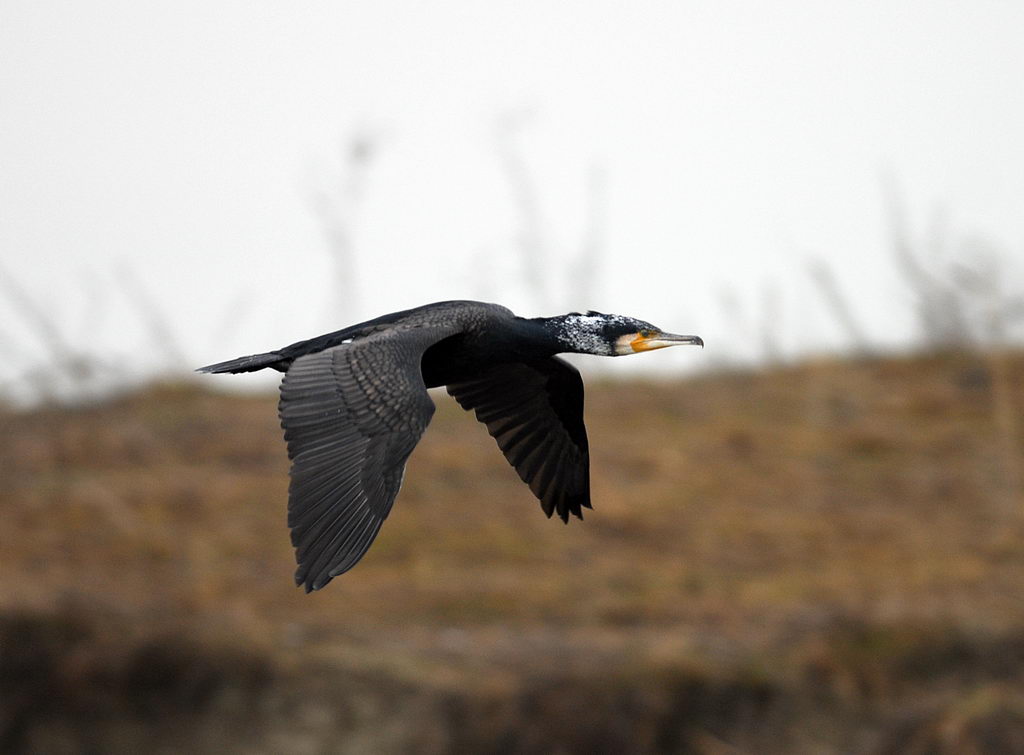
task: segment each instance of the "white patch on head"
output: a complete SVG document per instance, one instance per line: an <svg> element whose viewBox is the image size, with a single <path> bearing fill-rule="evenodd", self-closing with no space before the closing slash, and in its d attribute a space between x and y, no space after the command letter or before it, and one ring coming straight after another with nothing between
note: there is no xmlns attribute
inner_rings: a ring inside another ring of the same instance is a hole
<svg viewBox="0 0 1024 755"><path fill-rule="evenodd" d="M634 334L626 334L617 338L614 347L615 355L628 355L636 353L635 349L633 347L633 341L637 336Z"/></svg>

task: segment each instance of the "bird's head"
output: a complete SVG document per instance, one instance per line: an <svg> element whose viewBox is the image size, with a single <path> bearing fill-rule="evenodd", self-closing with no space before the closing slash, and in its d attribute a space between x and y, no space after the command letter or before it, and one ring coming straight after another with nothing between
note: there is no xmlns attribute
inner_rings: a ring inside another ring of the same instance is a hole
<svg viewBox="0 0 1024 755"><path fill-rule="evenodd" d="M591 311L584 314L575 313L556 318L559 341L567 347L567 351L609 356L620 356L679 345L704 345L703 340L696 335L678 335L665 332L650 323L627 316L608 314Z"/></svg>

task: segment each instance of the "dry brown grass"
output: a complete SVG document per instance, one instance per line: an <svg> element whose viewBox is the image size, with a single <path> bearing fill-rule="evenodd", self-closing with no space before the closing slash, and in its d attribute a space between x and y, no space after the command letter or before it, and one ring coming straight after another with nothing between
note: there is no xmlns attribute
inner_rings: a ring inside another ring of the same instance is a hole
<svg viewBox="0 0 1024 755"><path fill-rule="evenodd" d="M6 710L0 748L84 746L82 736L115 751L152 736L147 710L65 719L97 683L135 696L148 648L161 647L170 679L176 664L229 680L239 667L246 683L212 682L219 696L195 698L209 727L193 725L191 746L224 749L224 731L238 729L237 749L264 751L704 751L902 751L939 752L947 728L975 747L991 718L1004 742L1019 742L1024 696L1024 493L1021 489L1024 354L963 355L850 363L823 361L768 373L726 374L674 382L591 384L587 396L595 510L584 523L549 521L477 423L445 397L410 466L402 494L375 545L356 569L310 597L291 586L292 558L284 522L288 470L272 397L227 397L181 387L160 387L98 407L0 414L0 610L9 617L1 642L58 624L84 640L52 641L36 670L3 671L10 692L38 682L63 689L57 705ZM264 711L255 727L251 702L258 698ZM81 668L69 681L63 669L73 660Z"/></svg>

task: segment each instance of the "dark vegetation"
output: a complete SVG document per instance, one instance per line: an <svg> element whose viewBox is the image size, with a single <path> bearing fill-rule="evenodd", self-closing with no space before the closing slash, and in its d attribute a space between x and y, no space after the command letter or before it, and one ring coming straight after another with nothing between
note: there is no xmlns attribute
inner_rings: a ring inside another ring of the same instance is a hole
<svg viewBox="0 0 1024 755"><path fill-rule="evenodd" d="M293 560L284 523L287 465L272 396L233 397L182 386L155 387L90 407L0 411L0 752L799 752L940 753L1024 751L1024 498L1021 487L1024 354L966 352L944 356L816 362L764 372L733 372L678 381L589 385L587 413L592 442L594 510L583 523L548 521L479 425L441 394L434 422L412 458L405 487L375 546L356 569L309 597L292 585Z"/></svg>

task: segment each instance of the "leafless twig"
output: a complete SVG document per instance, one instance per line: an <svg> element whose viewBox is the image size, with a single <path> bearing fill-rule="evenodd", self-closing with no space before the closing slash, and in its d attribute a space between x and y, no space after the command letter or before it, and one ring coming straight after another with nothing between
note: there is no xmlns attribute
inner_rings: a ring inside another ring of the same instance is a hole
<svg viewBox="0 0 1024 755"><path fill-rule="evenodd" d="M832 270L824 259L818 257L808 260L808 272L817 289L822 296L827 306L846 336L855 355L862 356L870 354L872 350L868 339L861 328L848 299L843 293L840 284Z"/></svg>
<svg viewBox="0 0 1024 755"><path fill-rule="evenodd" d="M360 312L360 291L354 233L356 210L363 197L369 170L376 158L381 142L379 134L367 128L359 128L341 147L341 174L328 189L318 188L311 191L310 204L326 237L327 247L335 272L335 288L331 298L335 304L332 316L344 321Z"/></svg>
<svg viewBox="0 0 1024 755"><path fill-rule="evenodd" d="M496 127L498 150L519 216L519 225L517 235L517 245L521 262L521 274L526 287L533 296L539 308L545 309L550 305L547 269L545 262L550 257L537 190L527 165L515 144L515 139L523 129L528 114L520 110L503 113L497 120Z"/></svg>
<svg viewBox="0 0 1024 755"><path fill-rule="evenodd" d="M572 293L580 308L589 307L599 298L599 289L605 262L606 246L607 196L607 184L605 171L598 165L593 165L588 173L587 190L588 199L585 222L579 250L572 272Z"/></svg>
<svg viewBox="0 0 1024 755"><path fill-rule="evenodd" d="M127 262L122 262L117 271L122 291L128 300L133 304L146 325L153 342L156 352L164 356L164 360L173 372L178 372L191 363L185 354L170 325L170 320L163 312L156 299L148 290L134 270Z"/></svg>

